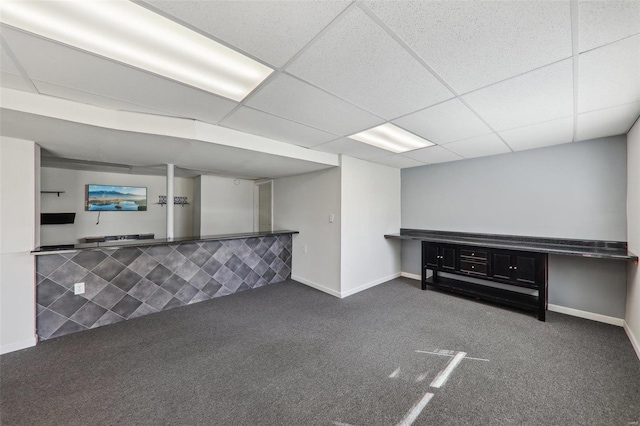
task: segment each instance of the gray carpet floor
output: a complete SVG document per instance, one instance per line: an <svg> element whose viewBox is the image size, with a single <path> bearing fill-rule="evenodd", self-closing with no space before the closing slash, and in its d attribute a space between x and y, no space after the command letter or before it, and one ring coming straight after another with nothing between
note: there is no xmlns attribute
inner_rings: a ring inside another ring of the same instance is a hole
<svg viewBox="0 0 640 426"><path fill-rule="evenodd" d="M637 425L640 420L640 362L622 328L549 312L547 322L538 322L534 315L429 290L423 293L416 281L400 278L341 300L292 281L269 286L43 342L36 347L0 356L0 422L4 425L156 425L165 424L212 425L382 425L500 425L507 424L554 425ZM448 366L457 352L467 353L440 388L430 386L434 378ZM428 393L433 395L426 405L415 407Z"/></svg>

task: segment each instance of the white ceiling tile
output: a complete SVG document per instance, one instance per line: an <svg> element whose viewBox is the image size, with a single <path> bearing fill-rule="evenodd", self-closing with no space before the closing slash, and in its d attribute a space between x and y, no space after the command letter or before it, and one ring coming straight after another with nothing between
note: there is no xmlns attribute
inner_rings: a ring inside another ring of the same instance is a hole
<svg viewBox="0 0 640 426"><path fill-rule="evenodd" d="M176 138L121 131L61 120L43 116L23 113L10 110L3 110L1 115L3 134L35 141L42 146L46 154L68 158L123 164L146 166L166 163L175 158L186 148L187 142Z"/></svg>
<svg viewBox="0 0 640 426"><path fill-rule="evenodd" d="M580 1L578 10L579 22L578 30L579 40L579 51L582 52L616 41L629 36L640 33L640 2L636 0L628 1L630 0L620 1L610 0L604 1L601 0L597 1Z"/></svg>
<svg viewBox="0 0 640 426"><path fill-rule="evenodd" d="M58 85L81 91L169 112L174 116L197 119L207 122L215 123L233 109L236 103L206 92L78 50L15 30L3 29L3 36L31 79Z"/></svg>
<svg viewBox="0 0 640 426"><path fill-rule="evenodd" d="M568 116L573 114L573 74L572 61L569 59L473 92L463 97L496 131L506 130L540 122L548 121Z"/></svg>
<svg viewBox="0 0 640 426"><path fill-rule="evenodd" d="M585 113L579 114L577 120L577 140L586 140L596 138L623 134L627 133L630 128L640 115L640 102L634 102L628 104Z"/></svg>
<svg viewBox="0 0 640 426"><path fill-rule="evenodd" d="M573 139L573 116L564 118L522 127L515 129L504 131L499 133L500 135L514 151L518 151L537 148L559 144L570 143Z"/></svg>
<svg viewBox="0 0 640 426"><path fill-rule="evenodd" d="M8 73L0 72L0 86L7 88L25 91L33 91L33 88L25 80L22 76L14 74Z"/></svg>
<svg viewBox="0 0 640 426"><path fill-rule="evenodd" d="M578 82L579 86L578 109L580 113L633 102L640 100L640 36L636 36L584 53L579 55L579 75Z"/></svg>
<svg viewBox="0 0 640 426"><path fill-rule="evenodd" d="M4 73L17 75L21 75L20 71L11 57L7 53L3 47L0 51L0 72Z"/></svg>
<svg viewBox="0 0 640 426"><path fill-rule="evenodd" d="M242 177L249 179L274 178L308 173L332 167L324 164L264 153L198 141L190 141L190 145L180 156L176 161L176 164L188 165L188 169L205 170L217 175Z"/></svg>
<svg viewBox="0 0 640 426"><path fill-rule="evenodd" d="M389 119L397 117L453 97L452 93L386 32L359 8L354 8L327 31L307 50L288 67L287 71L365 109Z"/></svg>
<svg viewBox="0 0 640 426"><path fill-rule="evenodd" d="M295 54L349 5L350 1L306 1L302 2L286 1L158 1L146 0L146 3L175 17L277 67L281 66Z"/></svg>
<svg viewBox="0 0 640 426"><path fill-rule="evenodd" d="M492 133L491 129L485 124L462 102L458 99L453 99L392 121L394 123L427 139L437 144L441 144L469 138L486 134Z"/></svg>
<svg viewBox="0 0 640 426"><path fill-rule="evenodd" d="M401 169L408 168L426 165L425 163L406 157L401 154L395 154L389 156L373 159L368 161Z"/></svg>
<svg viewBox="0 0 640 426"><path fill-rule="evenodd" d="M122 111L129 111L162 115L169 115L168 112L122 101L69 88L35 80L33 82L40 94L57 97L91 105Z"/></svg>
<svg viewBox="0 0 640 426"><path fill-rule="evenodd" d="M366 3L375 13L458 92L464 93L510 77L571 56L572 52L570 8L568 1L484 1L480 2L458 1L446 2L436 1L389 2L381 1Z"/></svg>
<svg viewBox="0 0 640 426"><path fill-rule="evenodd" d="M449 150L465 158L479 157L493 155L511 152L504 142L495 134L487 135L450 143L444 146Z"/></svg>
<svg viewBox="0 0 640 426"><path fill-rule="evenodd" d="M312 172L330 167L326 164L252 151L201 141L115 130L93 126L10 110L3 109L0 115L0 125L5 136L37 141L43 148L43 155L90 161L95 161L136 166L133 173L140 170L137 166L147 167L173 163L177 167L234 177L257 178L288 176Z"/></svg>
<svg viewBox="0 0 640 426"><path fill-rule="evenodd" d="M366 160L390 155L390 152L349 138L342 138L340 139L313 147L314 150L317 150L337 154L341 154Z"/></svg>
<svg viewBox="0 0 640 426"><path fill-rule="evenodd" d="M343 136L349 135L375 126L385 121L367 112L286 74L281 74L268 83L247 102L248 106L322 130Z"/></svg>
<svg viewBox="0 0 640 426"><path fill-rule="evenodd" d="M335 135L300 124L257 110L246 107L242 107L235 112L219 124L223 126L269 138L307 147L312 147L316 145L337 139L339 136Z"/></svg>
<svg viewBox="0 0 640 426"><path fill-rule="evenodd" d="M32 87L24 80L21 73L12 58L7 53L3 47L0 51L0 86L17 90L32 91Z"/></svg>
<svg viewBox="0 0 640 426"><path fill-rule="evenodd" d="M452 152L447 149L440 146L433 146L401 154L406 157L426 164L431 164L455 161L463 159L460 155Z"/></svg>

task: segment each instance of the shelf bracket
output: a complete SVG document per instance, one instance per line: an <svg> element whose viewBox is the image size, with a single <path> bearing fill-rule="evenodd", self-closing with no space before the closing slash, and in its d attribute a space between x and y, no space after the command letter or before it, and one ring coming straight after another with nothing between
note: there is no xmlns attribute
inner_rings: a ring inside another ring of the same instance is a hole
<svg viewBox="0 0 640 426"><path fill-rule="evenodd" d="M61 193L62 194L66 192L64 191L40 191L42 195L43 194L57 194L57 195L59 198Z"/></svg>

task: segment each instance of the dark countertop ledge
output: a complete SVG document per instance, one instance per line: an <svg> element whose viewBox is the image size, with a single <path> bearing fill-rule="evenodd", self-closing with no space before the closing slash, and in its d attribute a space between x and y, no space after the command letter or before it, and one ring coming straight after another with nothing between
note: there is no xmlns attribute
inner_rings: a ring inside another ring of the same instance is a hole
<svg viewBox="0 0 640 426"><path fill-rule="evenodd" d="M406 229L402 228L399 234L387 234L384 238L437 242L468 245L502 249L518 250L563 255L632 261L638 263L638 256L628 251L626 242L615 241L585 240L535 237L506 235L483 234L413 229Z"/></svg>
<svg viewBox="0 0 640 426"><path fill-rule="evenodd" d="M67 244L51 245L39 247L32 251L31 254L38 255L44 255L70 252L82 250L103 248L110 249L114 249L126 247L147 246L175 244L180 244L184 243L223 240L241 239L292 234L298 234L300 231L284 230L277 230L268 232L253 232L215 235L192 237L180 237L169 239L152 239L130 240L121 240L97 243Z"/></svg>

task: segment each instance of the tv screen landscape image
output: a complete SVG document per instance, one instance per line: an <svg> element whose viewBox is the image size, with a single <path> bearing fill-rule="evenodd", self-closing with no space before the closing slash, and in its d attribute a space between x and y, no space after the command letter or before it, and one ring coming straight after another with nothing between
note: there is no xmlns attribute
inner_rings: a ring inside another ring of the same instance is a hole
<svg viewBox="0 0 640 426"><path fill-rule="evenodd" d="M86 210L91 211L147 211L147 187L141 187L117 186L88 184L87 187Z"/></svg>

